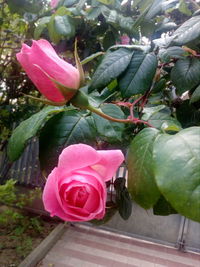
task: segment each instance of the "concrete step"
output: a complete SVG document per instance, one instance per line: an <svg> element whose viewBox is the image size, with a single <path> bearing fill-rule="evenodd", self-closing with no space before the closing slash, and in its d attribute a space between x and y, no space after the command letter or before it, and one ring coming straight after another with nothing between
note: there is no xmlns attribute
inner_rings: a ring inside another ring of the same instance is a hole
<svg viewBox="0 0 200 267"><path fill-rule="evenodd" d="M93 227L79 224L77 224L68 228L54 246L46 255L44 259L38 265L38 267L95 267L99 266L116 267L159 267L167 266L172 267L200 267L200 254L186 252L188 253L181 252L173 248L145 241L139 240L135 238L119 234Z"/></svg>

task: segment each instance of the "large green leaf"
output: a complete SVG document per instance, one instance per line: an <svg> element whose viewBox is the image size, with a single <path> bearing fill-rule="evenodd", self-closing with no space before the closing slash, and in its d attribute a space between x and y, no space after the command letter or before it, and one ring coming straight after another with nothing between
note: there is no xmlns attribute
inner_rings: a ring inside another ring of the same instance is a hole
<svg viewBox="0 0 200 267"><path fill-rule="evenodd" d="M130 146L128 154L128 188L131 195L134 200L140 205L144 208L147 209L151 208L158 200L160 196L160 193L154 179L153 158L153 145L155 138L159 135L159 131L153 128L146 128L139 133L133 140Z"/></svg>
<svg viewBox="0 0 200 267"><path fill-rule="evenodd" d="M65 36L70 37L74 36L75 32L75 28L72 20L69 16L65 15L64 16L56 15L55 18L55 30L61 35Z"/></svg>
<svg viewBox="0 0 200 267"><path fill-rule="evenodd" d="M34 137L41 128L46 120L50 118L50 115L52 115L60 112L64 110L64 107L47 106L39 112L35 114L28 119L22 122L13 132L10 138L8 145L8 156L10 160L10 161L14 161L18 159L24 150L25 147L27 143L30 138Z"/></svg>
<svg viewBox="0 0 200 267"><path fill-rule="evenodd" d="M151 113L153 114L148 117L145 113L142 118L142 119L146 119L148 118L148 122L153 126L159 129L162 129L163 124L165 129L169 127L173 127L180 130L181 129L181 125L177 119L171 116L171 111L167 108L165 108L161 110L157 112Z"/></svg>
<svg viewBox="0 0 200 267"><path fill-rule="evenodd" d="M61 38L61 35L56 31L55 26L55 15L54 13L51 17L51 18L48 24L48 30L51 41L52 41L57 44L57 42L58 44Z"/></svg>
<svg viewBox="0 0 200 267"><path fill-rule="evenodd" d="M86 64L94 59L99 56L102 56L103 54L103 52L97 52L83 59L81 62L82 65Z"/></svg>
<svg viewBox="0 0 200 267"><path fill-rule="evenodd" d="M148 107L148 106L143 108L143 113L144 113L142 117L142 119L147 121L148 119L149 121L149 118L160 111L167 108L166 107L165 105L155 105L157 106L152 106Z"/></svg>
<svg viewBox="0 0 200 267"><path fill-rule="evenodd" d="M193 220L200 222L200 148L200 127L192 127L183 130L172 136L164 134L157 137L155 142L153 151L155 180L159 189L165 198L172 206L176 210L181 214Z"/></svg>
<svg viewBox="0 0 200 267"><path fill-rule="evenodd" d="M119 86L123 97L129 97L136 94L141 94L148 90L150 87L152 83L153 78L155 74L157 65L157 59L155 55L151 53L146 54L140 51L135 51L133 55L130 63L124 74L119 79Z"/></svg>
<svg viewBox="0 0 200 267"><path fill-rule="evenodd" d="M50 16L46 16L38 20L36 25L37 25L34 31L34 39L38 40L43 32L45 28L46 30L47 26L47 25L50 21Z"/></svg>
<svg viewBox="0 0 200 267"><path fill-rule="evenodd" d="M166 62L171 62L169 61L173 58L179 59L180 58L184 59L184 56L186 53L183 48L177 46L174 46L170 47L166 49L163 49L165 48L159 50L159 56L161 60L161 61Z"/></svg>
<svg viewBox="0 0 200 267"><path fill-rule="evenodd" d="M40 143L40 149L39 156L42 169L49 171L55 166L56 166L58 157L63 148L71 144L80 143L91 143L95 139L96 133L93 122L91 116L87 116L87 114L74 109L75 110L69 110L61 113L55 116L48 121L45 125L40 134L39 145Z"/></svg>
<svg viewBox="0 0 200 267"><path fill-rule="evenodd" d="M115 10L110 10L112 9L105 7L107 6L102 6L101 8L102 14L105 18L107 23L108 23L117 28L121 28L121 29L129 32L133 34L133 27L134 21L131 17L125 16L124 16Z"/></svg>
<svg viewBox="0 0 200 267"><path fill-rule="evenodd" d="M200 16L194 16L182 24L173 34L171 38L172 38L170 42L170 46L174 45L178 45L179 46L187 44L191 42L194 42L200 35Z"/></svg>
<svg viewBox="0 0 200 267"><path fill-rule="evenodd" d="M190 101L190 103L194 103L200 100L200 84L195 90L192 95Z"/></svg>
<svg viewBox="0 0 200 267"><path fill-rule="evenodd" d="M143 8L144 8L143 11L140 7L141 14L138 17L134 22L132 29L134 30L138 30L138 26L141 25L145 18L145 17L152 7L154 0L149 0L145 1Z"/></svg>
<svg viewBox="0 0 200 267"><path fill-rule="evenodd" d="M191 89L196 86L200 83L200 60L196 58L190 58L189 57L185 59L181 59L177 61L171 72L171 79L174 85L176 86L178 95L179 94L181 94L186 91Z"/></svg>
<svg viewBox="0 0 200 267"><path fill-rule="evenodd" d="M122 134L124 130L125 126L124 123L120 123L111 121L103 118L96 114L94 114L92 115L95 121L96 127L99 135L104 138L109 142L111 143L115 143L121 141L122 141ZM112 104L103 104L105 105L101 105L101 110L106 114L115 118L122 119L124 119L124 114L121 109L117 106Z"/></svg>
<svg viewBox="0 0 200 267"><path fill-rule="evenodd" d="M153 95L154 94L159 92L163 90L166 86L167 80L165 78L161 78L159 81L155 82L155 84L152 90Z"/></svg>
<svg viewBox="0 0 200 267"><path fill-rule="evenodd" d="M116 51L107 53L101 64L99 66L93 76L90 87L90 92L94 89L103 88L122 73L127 67L131 59L133 52L127 49L121 48L117 50Z"/></svg>
<svg viewBox="0 0 200 267"><path fill-rule="evenodd" d="M90 20L94 20L98 18L97 17L101 14L101 8L99 7L95 7L93 8L88 10L88 13L86 15L86 19Z"/></svg>
<svg viewBox="0 0 200 267"><path fill-rule="evenodd" d="M48 24L48 30L50 38L53 42L57 44L61 39L61 37L62 35L67 36L69 35L70 36L74 35L74 31L75 31L73 23L70 21L72 20L71 17L67 16L71 14L70 10L63 6L62 6L52 15L49 23Z"/></svg>
<svg viewBox="0 0 200 267"><path fill-rule="evenodd" d="M184 14L190 16L192 15L192 13L190 9L188 7L189 3L185 3L187 2L184 0L179 0L180 2L179 7L179 11Z"/></svg>
<svg viewBox="0 0 200 267"><path fill-rule="evenodd" d="M151 19L159 13L162 9L162 2L163 4L164 0L154 0L153 4L152 4L150 9L146 15L145 18L146 20L150 20Z"/></svg>

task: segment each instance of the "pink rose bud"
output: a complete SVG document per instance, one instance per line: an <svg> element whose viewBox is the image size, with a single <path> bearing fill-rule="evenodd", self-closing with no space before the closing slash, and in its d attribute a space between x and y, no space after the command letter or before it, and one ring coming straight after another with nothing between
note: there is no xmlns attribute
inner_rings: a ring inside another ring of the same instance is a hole
<svg viewBox="0 0 200 267"><path fill-rule="evenodd" d="M120 150L103 150L97 151L90 146L83 144L77 144L75 145L71 145L64 149L59 157L58 166L49 174L43 193L43 201L45 209L53 216L57 216L66 221L88 221L94 219L102 219L105 214L106 199L107 195L105 182L111 179L125 158Z"/></svg>
<svg viewBox="0 0 200 267"><path fill-rule="evenodd" d="M20 63L26 72L29 77L35 85L40 92L49 100L55 102L61 102L70 99L75 94L69 91L64 98L63 95L56 85L50 78L50 77L59 83L69 88L74 89L79 89L80 79L79 71L74 67L59 57L49 42L42 39L37 41L34 40L31 47L25 44L23 44L20 52L16 55L17 59Z"/></svg>
<svg viewBox="0 0 200 267"><path fill-rule="evenodd" d="M56 8L59 2L59 0L51 0L51 3L50 4L51 8Z"/></svg>
<svg viewBox="0 0 200 267"><path fill-rule="evenodd" d="M122 46L123 45L128 45L130 43L130 39L128 35L123 35L121 36L120 37Z"/></svg>

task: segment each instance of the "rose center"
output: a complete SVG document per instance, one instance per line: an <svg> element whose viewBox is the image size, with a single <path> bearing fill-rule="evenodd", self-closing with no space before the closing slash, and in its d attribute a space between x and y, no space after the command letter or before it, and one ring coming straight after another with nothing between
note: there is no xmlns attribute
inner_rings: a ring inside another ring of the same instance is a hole
<svg viewBox="0 0 200 267"><path fill-rule="evenodd" d="M76 186L72 188L67 192L66 190L63 196L63 201L67 203L72 206L83 208L88 199L88 198L90 194L90 190L84 186Z"/></svg>
<svg viewBox="0 0 200 267"><path fill-rule="evenodd" d="M80 207L82 208L85 204L88 198L89 194L86 189L85 187L81 187L83 188L79 188L78 193L77 191L75 202L75 206Z"/></svg>

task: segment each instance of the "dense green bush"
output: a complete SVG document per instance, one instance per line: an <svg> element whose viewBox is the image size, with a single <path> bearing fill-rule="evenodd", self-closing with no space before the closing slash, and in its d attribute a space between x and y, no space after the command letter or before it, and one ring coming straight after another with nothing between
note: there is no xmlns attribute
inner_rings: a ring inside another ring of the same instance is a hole
<svg viewBox="0 0 200 267"><path fill-rule="evenodd" d="M72 100L73 104L60 107L46 107L25 121L14 131L9 143L8 152L11 162L19 158L28 140L35 135L39 135L41 167L48 173L56 164L58 156L64 146L79 142L91 144L96 148L119 147L125 150L131 144L128 155L127 165L129 173L128 188L133 199L140 205L146 209L153 208L155 214L165 215L177 212L194 220L200 221L200 171L199 167L200 147L200 43L200 9L198 1L166 0L139 0L123 2L119 0L83 0L64 1L60 0L56 8L52 9L44 4L42 9L38 10L36 1L23 0L23 5L15 5L15 1L6 1L1 4L5 10L15 16L19 24L15 31L20 31L20 24L23 20L22 37L16 41L31 43L30 38L37 39L44 38L52 42L57 52L65 59L74 64L73 54L75 37L77 39L79 56L86 75L86 84L79 90L86 94L89 100L90 106L84 108ZM17 93L32 91L32 86L19 70L20 78L14 88ZM2 89L6 88L6 99L10 99L9 79L3 78ZM20 50L17 42L17 49L7 51L13 63L19 68L14 59L14 51ZM121 44L123 35L130 38L129 44ZM9 68L5 72L10 75ZM11 39L12 47L15 40ZM38 95L33 91L31 95ZM2 26L5 27L4 20ZM23 96L21 101L25 101Z"/></svg>

